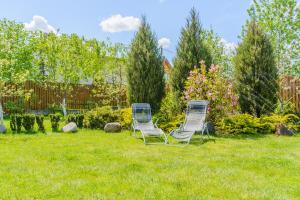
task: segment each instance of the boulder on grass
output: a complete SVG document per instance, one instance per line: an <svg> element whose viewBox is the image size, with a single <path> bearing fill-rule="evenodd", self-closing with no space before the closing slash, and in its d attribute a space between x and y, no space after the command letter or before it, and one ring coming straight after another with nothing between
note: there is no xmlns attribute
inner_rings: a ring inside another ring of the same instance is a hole
<svg viewBox="0 0 300 200"><path fill-rule="evenodd" d="M71 122L69 123L62 128L62 130L64 133L73 132L77 132L78 129L76 124L77 123Z"/></svg>
<svg viewBox="0 0 300 200"><path fill-rule="evenodd" d="M121 131L121 124L116 122L112 123L107 123L104 128L104 131L108 133L116 133Z"/></svg>
<svg viewBox="0 0 300 200"><path fill-rule="evenodd" d="M0 125L0 133L5 133L7 130L5 126L4 125Z"/></svg>
<svg viewBox="0 0 300 200"><path fill-rule="evenodd" d="M277 124L276 127L276 135L281 135L292 136L294 135L293 131L289 130L286 126L280 123L281 124Z"/></svg>

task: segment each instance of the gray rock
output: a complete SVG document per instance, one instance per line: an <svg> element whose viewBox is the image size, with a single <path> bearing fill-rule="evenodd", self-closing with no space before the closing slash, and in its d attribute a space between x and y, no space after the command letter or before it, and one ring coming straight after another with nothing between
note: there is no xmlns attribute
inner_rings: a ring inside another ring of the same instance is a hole
<svg viewBox="0 0 300 200"><path fill-rule="evenodd" d="M69 123L62 128L62 131L66 133L69 132L77 132L78 129L76 123L72 122Z"/></svg>
<svg viewBox="0 0 300 200"><path fill-rule="evenodd" d="M115 122L113 123L107 123L104 128L104 131L108 133L114 133L119 132L121 131L121 127L120 123Z"/></svg>
<svg viewBox="0 0 300 200"><path fill-rule="evenodd" d="M5 133L7 130L5 126L4 125L0 125L0 133Z"/></svg>
<svg viewBox="0 0 300 200"><path fill-rule="evenodd" d="M290 136L294 135L293 131L288 129L285 125L281 124L277 124L276 127L276 134L279 135L285 135Z"/></svg>

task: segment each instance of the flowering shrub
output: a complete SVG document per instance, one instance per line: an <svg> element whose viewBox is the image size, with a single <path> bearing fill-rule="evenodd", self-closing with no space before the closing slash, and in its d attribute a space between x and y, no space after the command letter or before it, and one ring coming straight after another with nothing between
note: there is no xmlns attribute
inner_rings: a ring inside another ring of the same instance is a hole
<svg viewBox="0 0 300 200"><path fill-rule="evenodd" d="M201 68L196 68L190 72L190 74L186 83L184 95L186 101L193 100L209 100L210 102L208 110L208 114L209 120L215 122L219 120L226 115L230 113L235 113L237 109L237 103L238 98L234 92L232 83L225 79L221 77L220 73L220 69L218 65L212 65L207 72L204 62L201 62Z"/></svg>

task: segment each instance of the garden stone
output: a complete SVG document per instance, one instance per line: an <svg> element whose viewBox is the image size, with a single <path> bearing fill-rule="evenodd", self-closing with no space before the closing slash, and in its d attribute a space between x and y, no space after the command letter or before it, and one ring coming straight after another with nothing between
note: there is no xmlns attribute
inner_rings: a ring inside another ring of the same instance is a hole
<svg viewBox="0 0 300 200"><path fill-rule="evenodd" d="M0 133L5 133L7 130L5 126L4 125L0 125Z"/></svg>
<svg viewBox="0 0 300 200"><path fill-rule="evenodd" d="M107 123L104 128L104 131L108 133L114 133L119 132L121 131L121 127L120 123L115 122L113 123Z"/></svg>
<svg viewBox="0 0 300 200"><path fill-rule="evenodd" d="M72 122L69 123L62 128L62 130L64 133L71 132L77 132L78 129L76 123Z"/></svg>
<svg viewBox="0 0 300 200"><path fill-rule="evenodd" d="M277 124L276 127L276 134L279 135L293 136L294 135L293 131L289 130L285 125L281 124Z"/></svg>

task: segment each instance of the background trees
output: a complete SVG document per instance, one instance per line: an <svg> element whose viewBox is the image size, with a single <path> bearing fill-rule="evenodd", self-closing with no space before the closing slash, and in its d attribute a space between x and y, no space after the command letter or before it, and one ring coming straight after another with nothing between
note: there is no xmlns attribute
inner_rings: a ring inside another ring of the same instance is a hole
<svg viewBox="0 0 300 200"><path fill-rule="evenodd" d="M3 113L2 106L1 102L3 97L10 96L25 97L27 100L30 95L30 91L25 91L22 85L27 80L34 79L38 77L38 71L33 64L33 60L34 58L33 54L34 50L33 42L33 38L31 34L27 32L23 31L23 25L15 22L4 19L5 20L0 20L0 122L3 123Z"/></svg>
<svg viewBox="0 0 300 200"><path fill-rule="evenodd" d="M141 25L132 42L130 48L129 53L127 73L128 89L128 95L130 103L139 103L143 102L150 103L153 109L156 110L159 108L162 99L164 95L165 83L164 76L163 61L162 52L160 48L158 48L157 40L149 25L144 17L142 21Z"/></svg>
<svg viewBox="0 0 300 200"><path fill-rule="evenodd" d="M276 68L272 46L267 36L256 22L252 20L248 25L242 42L237 49L237 54L235 58L235 74L236 86L239 96L239 102L242 112L251 114L259 117L263 114L267 114L274 111L277 102L278 80L277 68Z"/></svg>
<svg viewBox="0 0 300 200"><path fill-rule="evenodd" d="M171 84L174 92L177 93L177 97L181 96L184 89L184 85L189 73L195 66L200 67L200 61L204 60L208 67L212 64L212 57L207 47L204 42L203 34L204 30L201 25L199 19L199 15L194 7L190 12L189 18L187 19L186 26L182 29L179 43L177 48L176 55L174 59L174 67L171 78Z"/></svg>
<svg viewBox="0 0 300 200"><path fill-rule="evenodd" d="M256 20L259 25L263 28L268 36L269 36L274 49L275 61L280 74L296 75L300 75L300 39L300 7L296 0L254 0L252 6L247 10L251 18Z"/></svg>

